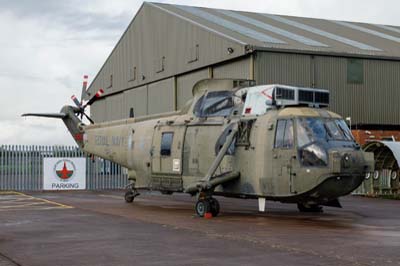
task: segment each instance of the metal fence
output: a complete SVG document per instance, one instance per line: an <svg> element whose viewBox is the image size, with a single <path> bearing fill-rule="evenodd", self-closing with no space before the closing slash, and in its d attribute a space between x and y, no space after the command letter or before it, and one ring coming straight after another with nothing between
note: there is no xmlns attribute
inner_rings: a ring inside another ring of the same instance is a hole
<svg viewBox="0 0 400 266"><path fill-rule="evenodd" d="M80 157L86 158L86 189L91 190L116 189L124 188L128 182L128 173L126 168L112 162L96 157L89 157L82 152L78 147L70 146L32 146L10 145L2 145L0 148L0 190L34 191L43 189L43 158L50 157L61 157L65 158Z"/></svg>

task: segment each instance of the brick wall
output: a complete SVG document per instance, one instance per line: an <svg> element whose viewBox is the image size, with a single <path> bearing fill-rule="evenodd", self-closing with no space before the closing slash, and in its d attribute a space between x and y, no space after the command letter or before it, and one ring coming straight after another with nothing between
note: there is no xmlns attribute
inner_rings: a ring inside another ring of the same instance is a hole
<svg viewBox="0 0 400 266"><path fill-rule="evenodd" d="M398 130L352 130L352 133L356 140L360 145L363 145L369 141L378 140L387 140L392 139L392 135L395 139L395 141L400 141L400 131Z"/></svg>

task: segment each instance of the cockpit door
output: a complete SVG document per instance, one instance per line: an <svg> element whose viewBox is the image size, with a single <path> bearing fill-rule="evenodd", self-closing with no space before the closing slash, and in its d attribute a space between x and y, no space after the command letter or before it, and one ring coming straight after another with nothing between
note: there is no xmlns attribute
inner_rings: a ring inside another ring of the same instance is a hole
<svg viewBox="0 0 400 266"><path fill-rule="evenodd" d="M276 124L275 141L273 151L273 157L274 163L273 167L274 179L274 191L276 196L285 196L290 195L295 192L295 188L293 186L293 179L296 175L294 167L297 164L294 164L296 157L296 152L294 140L294 124L292 119L279 119Z"/></svg>

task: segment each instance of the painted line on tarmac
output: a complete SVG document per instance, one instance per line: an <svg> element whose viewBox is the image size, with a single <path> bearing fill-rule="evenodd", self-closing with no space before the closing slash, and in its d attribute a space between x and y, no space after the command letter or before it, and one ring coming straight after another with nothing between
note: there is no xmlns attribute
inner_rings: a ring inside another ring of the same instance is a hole
<svg viewBox="0 0 400 266"><path fill-rule="evenodd" d="M74 208L74 207L49 200L41 198L31 196L20 192L12 191L8 191L4 192L0 192L0 196L3 195L12 195L19 196L11 200L7 199L9 200L2 201L9 204L13 202L18 204L12 205L0 205L0 211L4 211L9 210L14 208L20 210L24 207L28 208L31 207L35 207L31 209L33 210L46 209L69 209ZM40 206L44 204L48 204L53 206ZM21 204L19 204L26 200L31 201ZM0 203L2 202L0 198ZM40 208L35 208L38 207Z"/></svg>
<svg viewBox="0 0 400 266"><path fill-rule="evenodd" d="M38 200L51 204L56 205L60 207L67 208L74 208L71 206L67 205L56 202L49 200L41 198L34 197L20 192L17 192L19 195L24 196L33 200Z"/></svg>
<svg viewBox="0 0 400 266"><path fill-rule="evenodd" d="M1 190L0 195L17 195L18 193L14 191L2 191Z"/></svg>

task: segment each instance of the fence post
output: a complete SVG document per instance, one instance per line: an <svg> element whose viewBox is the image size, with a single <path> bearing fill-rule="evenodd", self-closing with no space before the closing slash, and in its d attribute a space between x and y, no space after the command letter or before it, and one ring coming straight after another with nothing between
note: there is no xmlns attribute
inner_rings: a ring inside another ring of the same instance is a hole
<svg viewBox="0 0 400 266"><path fill-rule="evenodd" d="M5 177L4 172L4 150L3 145L1 145L0 150L0 160L1 158L0 165L0 190L3 190L4 188L4 184L5 186L4 181Z"/></svg>

